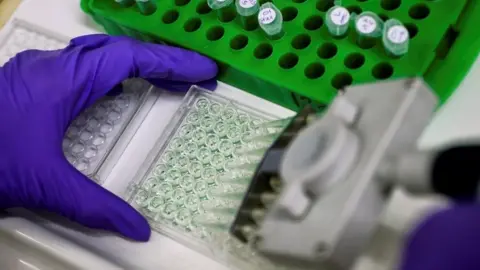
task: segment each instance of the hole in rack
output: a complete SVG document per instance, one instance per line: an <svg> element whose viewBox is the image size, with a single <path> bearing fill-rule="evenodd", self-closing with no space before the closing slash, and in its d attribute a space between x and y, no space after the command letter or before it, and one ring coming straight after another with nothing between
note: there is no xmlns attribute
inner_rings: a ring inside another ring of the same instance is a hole
<svg viewBox="0 0 480 270"><path fill-rule="evenodd" d="M157 10L157 4L152 1L148 1L150 2L137 2L136 5L140 11L141 14L145 16L148 16L154 14Z"/></svg>
<svg viewBox="0 0 480 270"><path fill-rule="evenodd" d="M230 22L234 20L236 16L236 12L235 9L227 8L222 10L221 16L219 16L219 19L220 21L225 23Z"/></svg>
<svg viewBox="0 0 480 270"><path fill-rule="evenodd" d="M337 48L335 44L333 43L325 43L318 49L317 53L319 57L325 59L329 59L333 57L337 54Z"/></svg>
<svg viewBox="0 0 480 270"><path fill-rule="evenodd" d="M404 25L407 29L409 33L409 38L412 39L418 34L418 28L415 24L411 23L408 23Z"/></svg>
<svg viewBox="0 0 480 270"><path fill-rule="evenodd" d="M305 34L301 34L299 35L295 36L291 43L292 47L299 50L304 49L309 46L310 42L311 44L311 39L309 35Z"/></svg>
<svg viewBox="0 0 480 270"><path fill-rule="evenodd" d="M358 53L350 53L345 59L344 63L347 68L353 69L357 69L364 65L365 61L365 57L362 54Z"/></svg>
<svg viewBox="0 0 480 270"><path fill-rule="evenodd" d="M419 20L427 18L429 15L430 11L427 5L425 4L416 4L409 9L409 15L411 18Z"/></svg>
<svg viewBox="0 0 480 270"><path fill-rule="evenodd" d="M347 9L350 13L356 13L357 15L362 13L362 9L358 6L354 5L355 6L348 6Z"/></svg>
<svg viewBox="0 0 480 270"><path fill-rule="evenodd" d="M169 10L163 15L162 19L163 23L168 24L174 23L177 20L179 16L179 12L175 10Z"/></svg>
<svg viewBox="0 0 480 270"><path fill-rule="evenodd" d="M315 79L319 78L323 75L325 71L325 66L320 63L310 63L305 69L304 73L307 78L311 79Z"/></svg>
<svg viewBox="0 0 480 270"><path fill-rule="evenodd" d="M246 47L248 43L248 37L244 35L236 35L230 42L230 47L235 50L240 50Z"/></svg>
<svg viewBox="0 0 480 270"><path fill-rule="evenodd" d="M204 15L209 13L210 11L211 13L211 8L209 7L207 2L205 1L203 1L198 4L196 8L196 12L201 15Z"/></svg>
<svg viewBox="0 0 480 270"><path fill-rule="evenodd" d="M390 18L386 15L384 14L380 14L378 15L384 22L388 20Z"/></svg>
<svg viewBox="0 0 480 270"><path fill-rule="evenodd" d="M136 4L135 1L115 1L117 5L123 8L128 8L134 6Z"/></svg>
<svg viewBox="0 0 480 270"><path fill-rule="evenodd" d="M279 63L280 67L284 69L290 69L297 65L299 59L297 55L293 53L288 53L286 54L285 54L280 58Z"/></svg>
<svg viewBox="0 0 480 270"><path fill-rule="evenodd" d="M368 0L356 0L359 2L366 2Z"/></svg>
<svg viewBox="0 0 480 270"><path fill-rule="evenodd" d="M350 74L346 73L340 73L336 75L335 75L333 79L332 80L332 85L334 88L338 90L343 88L347 86L352 84L353 80L352 76Z"/></svg>
<svg viewBox="0 0 480 270"><path fill-rule="evenodd" d="M200 27L202 22L201 21L200 19L196 18L191 18L193 19L189 19L184 25L184 30L187 32L193 32L197 31Z"/></svg>
<svg viewBox="0 0 480 270"><path fill-rule="evenodd" d="M267 43L261 43L263 44L259 44L254 51L254 54L255 58L260 59L265 59L269 57L273 52L273 46Z"/></svg>
<svg viewBox="0 0 480 270"><path fill-rule="evenodd" d="M311 31L319 29L323 24L323 20L322 17L314 15L307 18L304 23L304 28Z"/></svg>
<svg viewBox="0 0 480 270"><path fill-rule="evenodd" d="M459 35L459 31L455 30L453 26L449 26L447 30L444 34L441 41L440 42L437 46L435 50L435 54L437 59L442 60L446 59L445 58L448 54Z"/></svg>
<svg viewBox="0 0 480 270"><path fill-rule="evenodd" d="M318 0L316 6L317 10L321 11L322 12L327 12L330 8L334 6L334 1L328 0Z"/></svg>
<svg viewBox="0 0 480 270"><path fill-rule="evenodd" d="M307 0L293 0L293 2L298 3L303 3Z"/></svg>
<svg viewBox="0 0 480 270"><path fill-rule="evenodd" d="M401 0L382 0L380 4L383 9L386 10L390 10L388 11L394 10L400 7L401 3Z"/></svg>
<svg viewBox="0 0 480 270"><path fill-rule="evenodd" d="M291 21L296 18L296 17L298 14L298 10L294 7L286 7L281 10L282 15L285 22Z"/></svg>
<svg viewBox="0 0 480 270"><path fill-rule="evenodd" d="M187 5L190 1L191 0L175 0L175 5L178 6L183 6Z"/></svg>
<svg viewBox="0 0 480 270"><path fill-rule="evenodd" d="M361 48L366 50L369 49L373 48L377 44L377 40L374 38L362 37L358 37L357 40L357 45Z"/></svg>
<svg viewBox="0 0 480 270"><path fill-rule="evenodd" d="M243 29L247 31L252 31L256 30L259 26L258 24L258 20L257 16L252 16L248 17L241 17Z"/></svg>
<svg viewBox="0 0 480 270"><path fill-rule="evenodd" d="M215 27L211 27L207 32L207 39L211 41L215 41L220 39L223 37L224 33L224 28L220 26L213 26Z"/></svg>
<svg viewBox="0 0 480 270"><path fill-rule="evenodd" d="M393 74L394 70L392 65L388 63L385 62L375 65L372 71L372 75L377 79L383 80L386 79L390 78Z"/></svg>

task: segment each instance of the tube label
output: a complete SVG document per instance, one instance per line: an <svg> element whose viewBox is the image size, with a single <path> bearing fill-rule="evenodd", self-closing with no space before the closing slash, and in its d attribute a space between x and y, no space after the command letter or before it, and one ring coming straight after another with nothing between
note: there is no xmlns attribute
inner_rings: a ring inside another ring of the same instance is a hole
<svg viewBox="0 0 480 270"><path fill-rule="evenodd" d="M241 2L239 3L242 8L250 8L255 6L257 2L256 0L238 0Z"/></svg>
<svg viewBox="0 0 480 270"><path fill-rule="evenodd" d="M258 17L261 24L268 24L272 23L275 19L276 17L276 13L274 9L270 8L264 8L266 9L262 9L259 13L259 15Z"/></svg>
<svg viewBox="0 0 480 270"><path fill-rule="evenodd" d="M330 18L335 25L337 25L341 26L346 25L349 21L350 17L350 13L349 12L346 8L340 7L335 7L330 14Z"/></svg>
<svg viewBox="0 0 480 270"><path fill-rule="evenodd" d="M405 42L409 38L409 34L407 29L403 26L399 25L395 25L395 26L390 27L387 32L387 38L392 42L396 44L400 44Z"/></svg>
<svg viewBox="0 0 480 270"><path fill-rule="evenodd" d="M359 18L356 23L356 27L359 32L365 34L369 34L375 31L377 27L377 23L375 19L370 16L363 16Z"/></svg>

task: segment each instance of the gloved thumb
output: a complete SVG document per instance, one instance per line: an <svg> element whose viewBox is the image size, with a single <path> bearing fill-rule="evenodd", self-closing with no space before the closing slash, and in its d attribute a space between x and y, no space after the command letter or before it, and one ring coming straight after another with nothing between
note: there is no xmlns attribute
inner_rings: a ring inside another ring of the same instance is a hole
<svg viewBox="0 0 480 270"><path fill-rule="evenodd" d="M23 175L28 175L30 179L17 179L12 183L1 187L0 193L7 194L9 203L0 206L4 208L17 207L44 210L59 214L73 221L90 228L116 232L128 238L138 241L148 241L151 233L149 225L145 218L124 201L79 172L63 158L55 162L49 162L53 165L44 164L42 169L35 168L27 169L31 171Z"/></svg>
<svg viewBox="0 0 480 270"><path fill-rule="evenodd" d="M59 204L55 204L66 217L72 220L91 228L102 229L119 233L129 238L139 241L147 241L150 237L151 231L148 222L133 208L127 203L88 178L70 166L67 171L73 185L75 186L69 196L62 192L58 193Z"/></svg>

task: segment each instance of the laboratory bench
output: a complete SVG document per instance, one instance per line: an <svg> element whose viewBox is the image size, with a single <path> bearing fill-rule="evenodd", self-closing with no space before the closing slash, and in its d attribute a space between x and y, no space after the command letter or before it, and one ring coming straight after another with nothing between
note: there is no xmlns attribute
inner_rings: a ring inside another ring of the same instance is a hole
<svg viewBox="0 0 480 270"><path fill-rule="evenodd" d="M154 231L149 243L134 243L110 234L101 234L64 222L54 222L55 218L41 217L21 209L14 209L0 219L0 260L5 269L197 269L237 269L236 262L224 258L219 254L200 246L193 245L186 240L182 241L159 229ZM138 178L138 172L165 131L171 128L169 124L184 101L183 95L174 94L141 83L127 82L134 88L145 89L145 94L137 98L136 112L128 115L128 127L119 128L117 137L112 138L115 144L101 166L94 170L94 180L123 199L132 188L132 179ZM73 0L24 0L0 32L0 61L4 61L18 50L37 47L40 42L48 48L62 47L70 39L77 36L102 32L101 28L80 10L79 3ZM397 260L404 237L409 230L426 212L446 205L440 197L413 197L400 190L396 190L383 215L372 241L354 266L356 270L390 269ZM446 104L440 108L418 142L420 149L431 149L453 143L460 140L475 140L480 134L480 125L476 125L480 92L476 90L480 63L478 59L462 84ZM220 82L215 94L255 108L261 108L277 118L290 117L293 112Z"/></svg>

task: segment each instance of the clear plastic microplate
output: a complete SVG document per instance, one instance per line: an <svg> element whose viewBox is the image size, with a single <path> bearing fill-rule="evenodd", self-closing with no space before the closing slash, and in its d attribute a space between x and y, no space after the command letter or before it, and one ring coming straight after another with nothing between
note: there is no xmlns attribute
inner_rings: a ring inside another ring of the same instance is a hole
<svg viewBox="0 0 480 270"><path fill-rule="evenodd" d="M98 182L102 181L96 174L122 134L151 90L151 85L146 81L139 79L131 79L123 83L123 93L114 97L105 97L80 114L73 122L67 130L62 146L66 157L79 171ZM6 34L0 38L0 66L18 53L27 49L50 50L60 49L67 46L67 38L57 37L47 31L23 22L14 21L9 25L10 29L6 29Z"/></svg>
<svg viewBox="0 0 480 270"><path fill-rule="evenodd" d="M184 99L182 104L145 162L127 193L126 199L146 217L154 229L207 254L231 267L246 269L280 269L259 256L248 246L229 236L228 230L249 184L249 173L253 173L254 168L244 160L249 155L239 155L239 149L249 144L245 142L246 135L252 134L252 128L264 122L278 119L268 113L230 99L226 97L194 86L190 90Z"/></svg>
<svg viewBox="0 0 480 270"><path fill-rule="evenodd" d="M122 134L132 119L150 91L151 85L146 81L139 79L133 79L123 82L123 93L117 96L111 97L106 97L97 102L79 115L71 124L67 131L62 145L66 157L70 163L83 173L98 182L100 181L96 174Z"/></svg>

